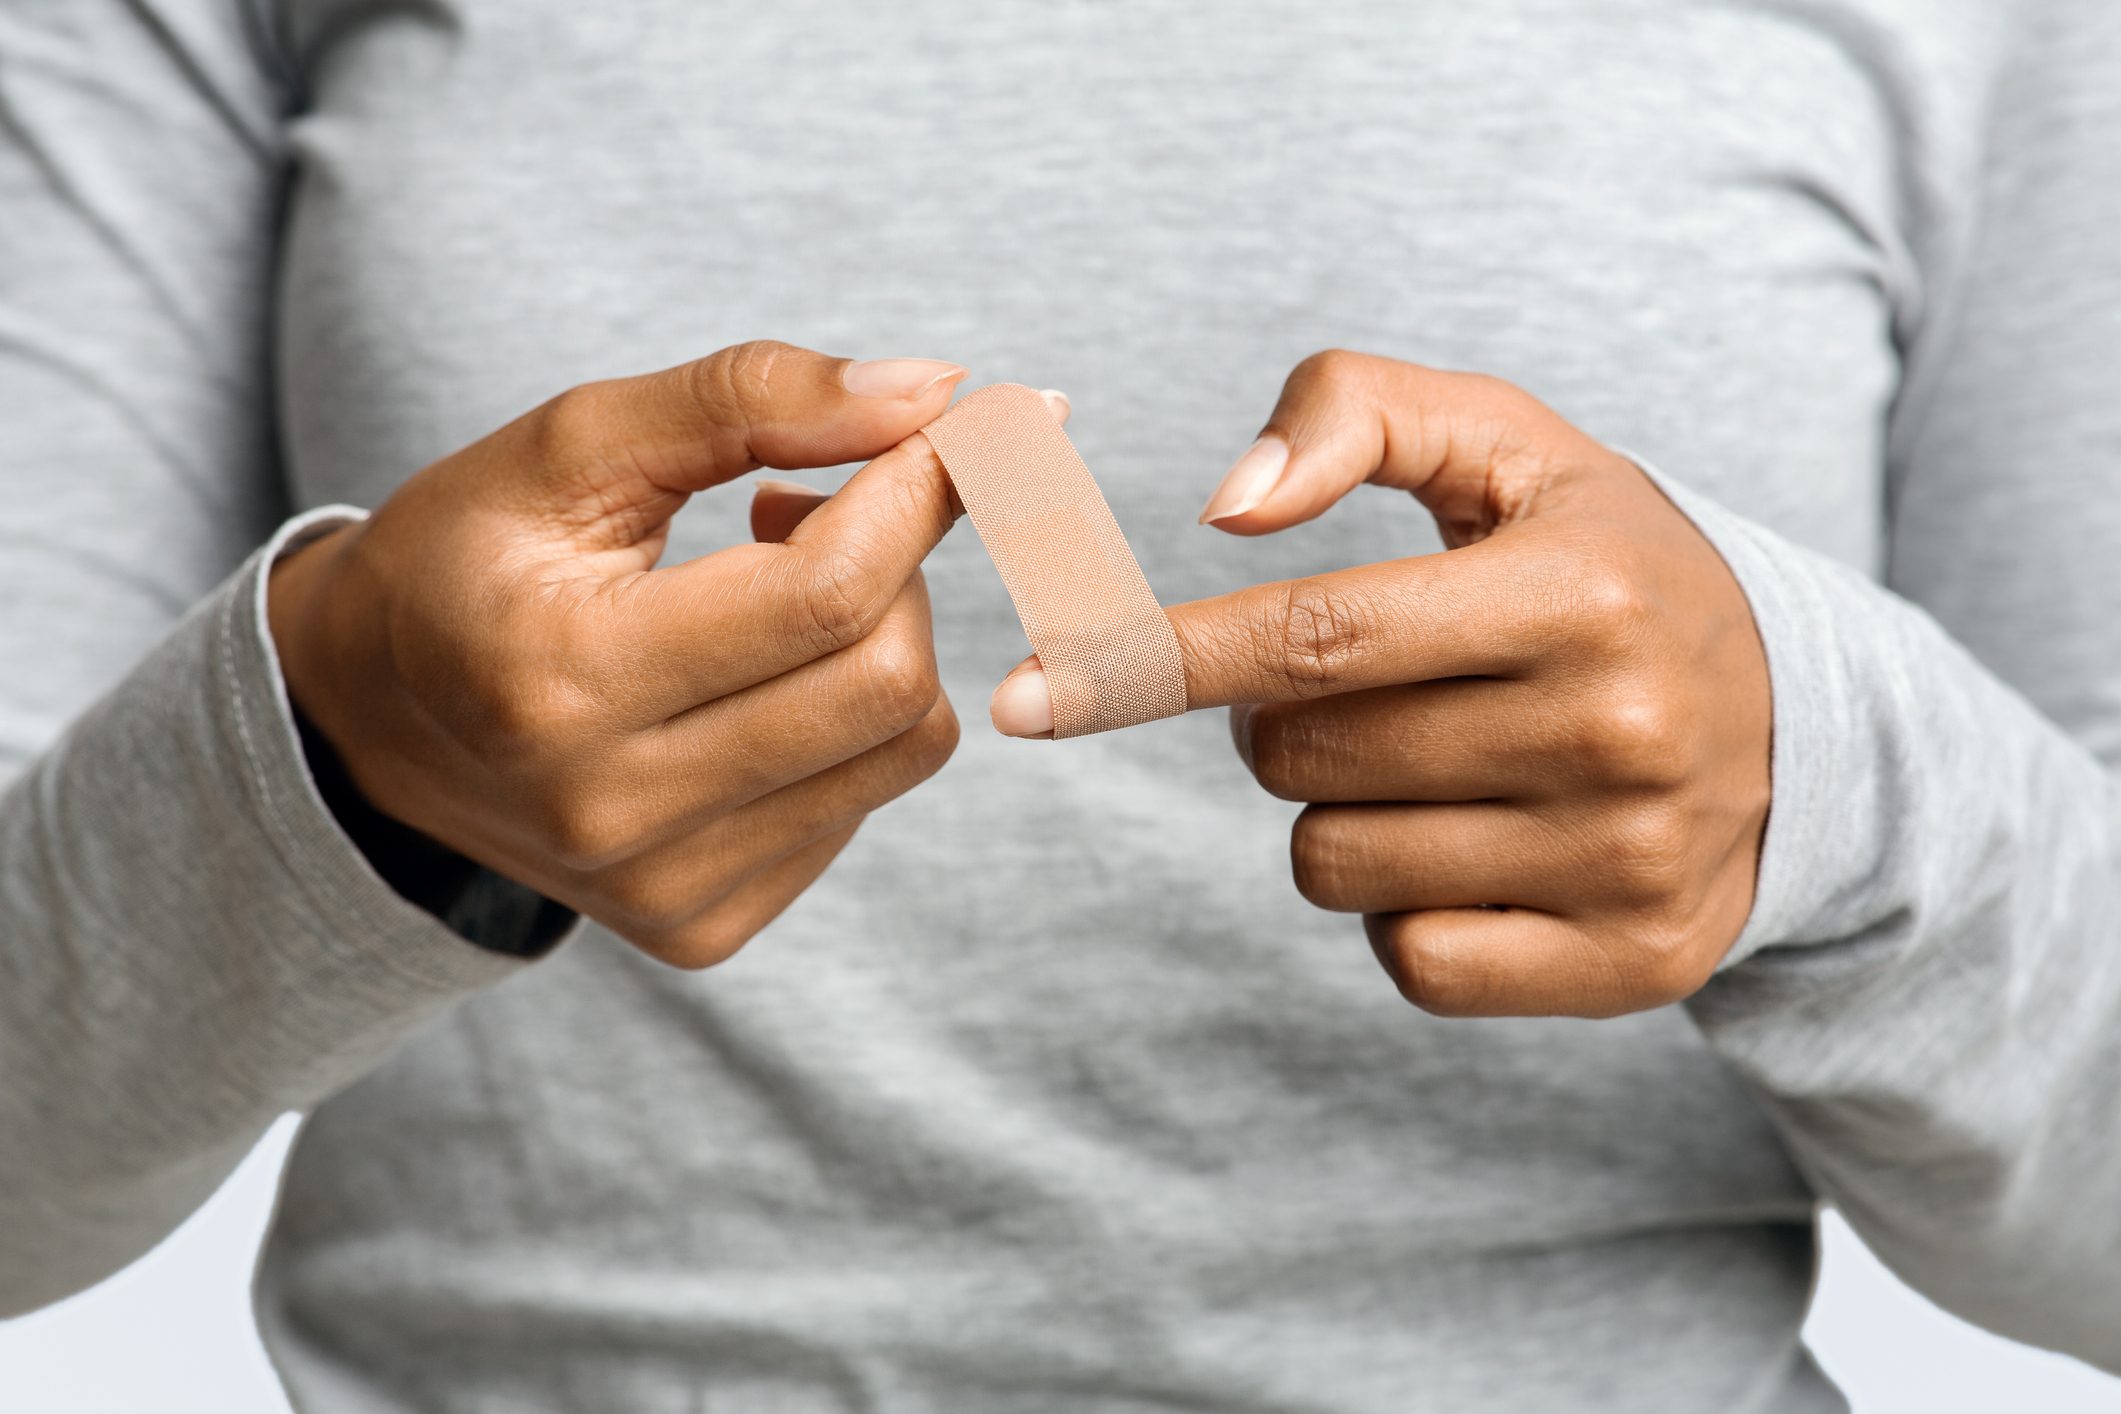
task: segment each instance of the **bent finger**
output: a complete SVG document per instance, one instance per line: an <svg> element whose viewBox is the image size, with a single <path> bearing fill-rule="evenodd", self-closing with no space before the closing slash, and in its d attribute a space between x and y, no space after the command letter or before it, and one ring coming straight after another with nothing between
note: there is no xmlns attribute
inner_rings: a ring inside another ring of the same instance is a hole
<svg viewBox="0 0 2121 1414"><path fill-rule="evenodd" d="M723 963L777 918L819 878L854 837L860 821L785 856L691 919L625 937L668 965L695 970Z"/></svg>
<svg viewBox="0 0 2121 1414"><path fill-rule="evenodd" d="M583 384L547 402L511 426L506 483L516 500L545 511L593 540L620 544L669 515L688 495L765 465L786 468L827 466L878 454L939 413L966 370L955 364L926 359L848 360L773 341L752 341L658 372Z"/></svg>
<svg viewBox="0 0 2121 1414"><path fill-rule="evenodd" d="M912 573L965 509L937 452L926 437L916 433L856 472L831 498L790 532L787 544L800 554L792 569L798 576L849 564L859 566L862 577L894 587ZM1054 389L1040 394L1054 420L1064 425L1072 411L1067 397Z"/></svg>
<svg viewBox="0 0 2121 1414"><path fill-rule="evenodd" d="M1450 679L1349 692L1301 703L1243 704L1231 708L1231 736L1241 758L1264 789L1281 799L1308 802L1414 801L1436 802L1511 799L1545 794L1557 780L1555 708L1536 688L1521 682L1489 678Z"/></svg>
<svg viewBox="0 0 2121 1414"><path fill-rule="evenodd" d="M899 591L963 511L942 464L926 438L914 434L865 465L841 488L794 520L780 543L742 546L634 577L615 591L624 609L611 617L611 649L659 665L667 681L666 710L674 712L773 677L858 643L873 632ZM1057 418L1066 418L1066 399L1055 393L1046 399Z"/></svg>
<svg viewBox="0 0 2121 1414"><path fill-rule="evenodd" d="M1291 831L1291 865L1299 892L1315 906L1338 912L1367 913L1499 905L1568 913L1583 897L1584 848L1582 842L1532 813L1498 802L1439 804L1362 804L1312 805L1302 812Z"/></svg>
<svg viewBox="0 0 2121 1414"><path fill-rule="evenodd" d="M755 541L763 543L780 543L809 514L828 499L830 493L794 483L767 479L754 481L754 491L749 513L750 527Z"/></svg>
<svg viewBox="0 0 2121 1414"><path fill-rule="evenodd" d="M918 574L902 586L894 604L872 634L849 647L749 687L702 703L636 736L628 743L615 771L634 782L634 793L666 792L685 801L700 818L724 812L854 757L903 733L929 714L941 695L925 583Z"/></svg>
<svg viewBox="0 0 2121 1414"><path fill-rule="evenodd" d="M1185 663L1188 707L1307 700L1343 692L1454 677L1515 677L1534 669L1561 643L1555 628L1565 602L1576 594L1565 546L1523 527L1457 550L1329 572L1304 579L1265 584L1167 608Z"/></svg>
<svg viewBox="0 0 2121 1414"><path fill-rule="evenodd" d="M939 700L923 720L883 744L689 828L673 829L660 841L613 864L579 872L580 884L613 901L613 913L635 931L662 929L697 916L748 881L814 841L836 833L932 777L949 758L958 738L956 720L946 700Z"/></svg>
<svg viewBox="0 0 2121 1414"><path fill-rule="evenodd" d="M1390 358L1335 349L1312 355L1294 368L1260 437L1232 469L1204 511L1202 522L1237 535L1265 534L1314 518L1364 482L1410 491L1434 516L1451 544L1462 544L1533 512L1554 477L1578 465L1601 464L1617 458L1522 388L1486 375L1440 370Z"/></svg>
<svg viewBox="0 0 2121 1414"><path fill-rule="evenodd" d="M1523 1016L1609 1017L1668 1003L1684 996L1644 958L1630 959L1624 951L1599 940L1572 919L1526 909L1448 908L1425 911L1365 915L1364 925L1374 953L1404 998L1422 1010L1444 1017Z"/></svg>

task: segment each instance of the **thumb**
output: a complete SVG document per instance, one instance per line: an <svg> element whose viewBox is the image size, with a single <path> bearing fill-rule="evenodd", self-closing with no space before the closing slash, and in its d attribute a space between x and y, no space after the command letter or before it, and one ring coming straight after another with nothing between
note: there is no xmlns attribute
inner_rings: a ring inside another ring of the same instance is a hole
<svg viewBox="0 0 2121 1414"><path fill-rule="evenodd" d="M1306 358L1292 373L1262 435L1234 466L1201 515L1201 522L1241 536L1270 533L1314 518L1367 481L1410 492L1433 514L1450 545L1461 549L1567 502L1594 503L1616 468L1639 480L1632 465L1514 385L1492 377L1434 370L1381 357L1333 351ZM1186 658L1189 702L1198 707L1234 702L1291 700L1395 682L1490 671L1481 638L1507 628L1473 612L1437 615L1405 646L1406 602L1459 606L1516 603L1530 570L1505 552L1499 539L1476 555L1435 557L1348 569L1297 584L1269 584L1167 609ZM1050 690L1035 656L1019 664L998 686L989 705L993 724L1005 735L1042 738L1053 730ZM1379 648L1327 670L1316 644L1321 625Z"/></svg>
<svg viewBox="0 0 2121 1414"><path fill-rule="evenodd" d="M1292 371L1263 433L1230 470L1201 515L1200 522L1240 536L1270 533L1314 518L1365 481L1410 492L1433 514L1448 544L1462 546L1534 513L1558 477L1572 467L1612 460L1615 455L1525 391L1494 377L1437 370L1378 356L1335 350L1309 356Z"/></svg>
<svg viewBox="0 0 2121 1414"><path fill-rule="evenodd" d="M832 497L832 493L781 480L762 478L756 480L749 521L756 542L786 542L804 520ZM1056 389L1043 389L1039 393L1056 420L1065 426L1071 414L1071 404L1066 394ZM933 458L914 455L907 470L914 479L935 480L927 476L925 463ZM950 521L963 512L953 489L945 485ZM921 499L902 484L898 489L909 500Z"/></svg>
<svg viewBox="0 0 2121 1414"><path fill-rule="evenodd" d="M516 443L501 460L511 499L566 526L585 548L613 548L652 539L689 495L760 467L809 468L866 460L886 451L940 413L965 370L956 364L930 359L845 360L780 343L756 342L729 347L703 359L647 375L587 384L567 392L518 422Z"/></svg>
<svg viewBox="0 0 2121 1414"><path fill-rule="evenodd" d="M754 540L761 543L783 543L804 518L828 499L830 493L789 482L762 478L754 482L754 495L750 510L750 523Z"/></svg>

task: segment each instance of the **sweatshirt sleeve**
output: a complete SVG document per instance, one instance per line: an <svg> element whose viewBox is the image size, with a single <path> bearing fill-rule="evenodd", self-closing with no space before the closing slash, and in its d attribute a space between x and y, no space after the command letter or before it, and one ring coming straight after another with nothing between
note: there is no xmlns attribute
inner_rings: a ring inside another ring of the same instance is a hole
<svg viewBox="0 0 2121 1414"><path fill-rule="evenodd" d="M1890 576L1880 587L1676 487L1672 494L1720 548L1750 597L1767 648L1774 696L1773 797L1753 915L1723 970L1688 1006L1713 1046L1762 1093L1803 1169L1891 1268L1941 1304L2002 1333L2121 1370L2121 395L2121 85L2121 12L2108 7L2031 5L1993 93L1974 228L1915 348L1892 434Z"/></svg>
<svg viewBox="0 0 2121 1414"><path fill-rule="evenodd" d="M246 0L21 0L0 8L0 502L0 1316L69 1295L144 1252L203 1200L280 1113L308 1106L375 1064L426 1017L525 964L469 944L383 883L326 809L306 768L263 614L266 571L275 555L343 512L280 520L267 367L269 301L283 169L278 122L290 99L263 10Z"/></svg>

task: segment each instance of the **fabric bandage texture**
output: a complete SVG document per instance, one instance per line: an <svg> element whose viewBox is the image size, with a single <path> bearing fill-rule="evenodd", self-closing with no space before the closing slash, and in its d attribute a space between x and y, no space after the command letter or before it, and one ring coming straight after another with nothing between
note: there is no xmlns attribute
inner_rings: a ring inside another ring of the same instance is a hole
<svg viewBox="0 0 2121 1414"><path fill-rule="evenodd" d="M1170 621L1157 602L1089 470L1037 391L1022 385L998 384L973 392L924 429L1006 586L1050 686L1056 739L1105 731L1183 713L1187 707L1183 659Z"/></svg>

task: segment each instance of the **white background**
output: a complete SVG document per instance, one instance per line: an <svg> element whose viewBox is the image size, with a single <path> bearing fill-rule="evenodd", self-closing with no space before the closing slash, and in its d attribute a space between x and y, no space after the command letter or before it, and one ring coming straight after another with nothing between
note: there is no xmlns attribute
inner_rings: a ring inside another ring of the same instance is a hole
<svg viewBox="0 0 2121 1414"><path fill-rule="evenodd" d="M249 1274L294 1122L284 1119L216 1198L154 1253L91 1292L29 1317L0 1324L0 1413L21 1414L284 1414L287 1408L254 1333L248 1305ZM1857 1414L2121 1414L2121 1383L2059 1356L2020 1347L1958 1322L1901 1287L1831 1215L1827 1221L1825 1274L1806 1334L1822 1363L1852 1399Z"/></svg>

